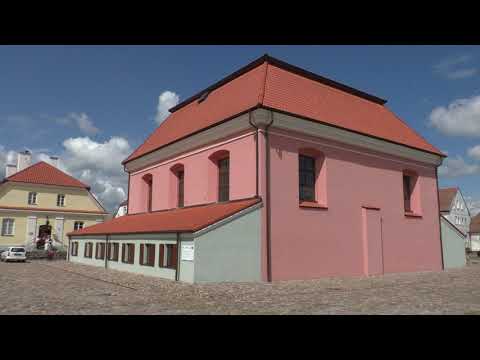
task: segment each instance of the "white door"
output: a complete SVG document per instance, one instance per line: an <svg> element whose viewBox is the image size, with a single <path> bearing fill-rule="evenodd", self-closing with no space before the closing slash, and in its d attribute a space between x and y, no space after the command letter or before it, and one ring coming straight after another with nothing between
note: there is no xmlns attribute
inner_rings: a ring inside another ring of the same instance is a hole
<svg viewBox="0 0 480 360"><path fill-rule="evenodd" d="M34 216L29 216L27 220L27 226L26 241L26 245L33 245L35 241L37 235L36 232L37 218Z"/></svg>
<svg viewBox="0 0 480 360"><path fill-rule="evenodd" d="M56 218L55 224L56 240L59 242L63 243L63 232L64 222L64 218Z"/></svg>

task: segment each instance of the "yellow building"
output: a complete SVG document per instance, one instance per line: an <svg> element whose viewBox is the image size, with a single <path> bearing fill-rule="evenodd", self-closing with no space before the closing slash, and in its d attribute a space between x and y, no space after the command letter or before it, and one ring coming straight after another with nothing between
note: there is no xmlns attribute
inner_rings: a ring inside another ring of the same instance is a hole
<svg viewBox="0 0 480 360"><path fill-rule="evenodd" d="M89 186L66 174L56 167L44 162L40 162L30 166L31 156L29 152L18 153L17 165L7 165L6 177L0 184L0 248L15 245L32 245L39 235L39 231L48 229L54 242L58 245L67 245L68 240L65 234L77 229L89 226L104 221L109 215L103 207L91 193ZM51 157L53 163L59 159Z"/></svg>

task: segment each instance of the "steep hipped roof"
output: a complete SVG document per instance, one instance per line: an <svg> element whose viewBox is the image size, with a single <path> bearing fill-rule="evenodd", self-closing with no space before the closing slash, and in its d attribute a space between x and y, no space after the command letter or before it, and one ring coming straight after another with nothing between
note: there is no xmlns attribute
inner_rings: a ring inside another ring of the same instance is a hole
<svg viewBox="0 0 480 360"><path fill-rule="evenodd" d="M119 234L152 233L185 232L195 232L228 217L261 201L258 197L221 203L217 203L166 210L146 213L127 215L113 219L109 221L91 226L68 234L69 235L96 235Z"/></svg>
<svg viewBox="0 0 480 360"><path fill-rule="evenodd" d="M225 121L257 107L263 107L302 117L309 120L326 124L356 132L443 156L439 150L430 144L387 108L384 105L386 101L358 90L312 73L265 55L211 86L170 109L171 114L123 163L130 161L200 131Z"/></svg>
<svg viewBox="0 0 480 360"><path fill-rule="evenodd" d="M450 211L452 202L458 191L458 188L454 187L456 188L451 188L439 189L439 203L440 211Z"/></svg>
<svg viewBox="0 0 480 360"><path fill-rule="evenodd" d="M470 232L473 233L480 233L480 213L471 219L470 228Z"/></svg>
<svg viewBox="0 0 480 360"><path fill-rule="evenodd" d="M68 175L57 168L45 162L41 161L18 172L4 179L3 182L17 182L37 184L74 187L89 189L89 186L83 183L69 175Z"/></svg>

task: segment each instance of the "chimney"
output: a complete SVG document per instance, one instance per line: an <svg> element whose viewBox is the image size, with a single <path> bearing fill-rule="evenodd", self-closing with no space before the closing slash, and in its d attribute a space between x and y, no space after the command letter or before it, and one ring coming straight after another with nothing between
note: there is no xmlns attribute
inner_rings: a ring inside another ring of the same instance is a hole
<svg viewBox="0 0 480 360"><path fill-rule="evenodd" d="M14 164L7 164L6 167L5 173L5 177L7 177L11 176L17 172L17 166Z"/></svg>
<svg viewBox="0 0 480 360"><path fill-rule="evenodd" d="M18 172L30 166L31 164L31 157L32 159L31 153L27 150L23 151L25 152L19 152L17 156L17 172Z"/></svg>
<svg viewBox="0 0 480 360"><path fill-rule="evenodd" d="M55 167L58 168L59 162L59 158L56 156L50 156L50 164Z"/></svg>

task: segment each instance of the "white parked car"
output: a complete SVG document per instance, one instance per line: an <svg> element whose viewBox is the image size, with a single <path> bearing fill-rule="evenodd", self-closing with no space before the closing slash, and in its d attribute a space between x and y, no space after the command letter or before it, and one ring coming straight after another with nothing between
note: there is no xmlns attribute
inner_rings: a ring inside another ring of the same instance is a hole
<svg viewBox="0 0 480 360"><path fill-rule="evenodd" d="M26 251L24 247L20 247L19 246L15 247L9 247L6 251L2 252L0 256L0 260L5 262L10 261L20 261L25 262L26 260Z"/></svg>

